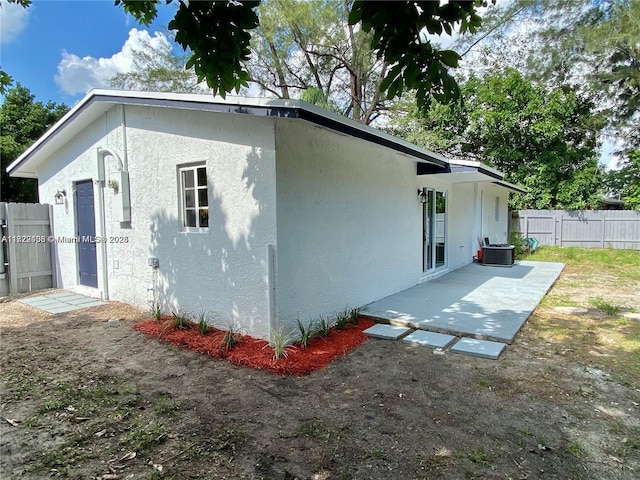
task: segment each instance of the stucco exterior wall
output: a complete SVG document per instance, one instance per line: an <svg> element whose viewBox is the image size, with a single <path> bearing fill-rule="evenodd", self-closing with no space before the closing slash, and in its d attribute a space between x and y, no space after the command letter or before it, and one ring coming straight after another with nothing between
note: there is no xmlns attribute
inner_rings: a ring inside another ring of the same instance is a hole
<svg viewBox="0 0 640 480"><path fill-rule="evenodd" d="M508 220L508 201L509 191L505 188L492 183L481 183L480 187L482 206L479 216L481 219L481 238L488 237L491 243L500 244L509 243Z"/></svg>
<svg viewBox="0 0 640 480"><path fill-rule="evenodd" d="M347 307L358 307L415 284L421 276L421 208L417 198L415 161L391 150L298 121L278 119L276 123L277 218L278 228L277 250L278 319L292 325L298 316L304 323L323 314L331 316Z"/></svg>
<svg viewBox="0 0 640 480"><path fill-rule="evenodd" d="M131 196L131 223L120 223L117 216L118 201L111 188L104 189L107 237L128 239L122 243L107 243L107 258L109 298L147 308L153 299L154 291L166 311L172 308L194 313L204 309L213 314L217 325L227 328L232 321L254 336L269 338L267 245L276 243L275 149L273 119L260 117L149 107L127 106L125 110L127 154ZM76 139L47 162L39 173L41 198L52 198L56 190L65 187L69 193L73 182L95 176L96 146L109 147L124 159L122 106L117 106L84 130ZM184 232L180 224L178 166L201 162L206 165L209 184L209 232ZM95 290L77 284L76 245L58 245L60 286L99 297L104 285ZM54 207L54 223L57 236L75 236L73 195L68 195L69 204L67 213L61 206ZM107 173L117 170L117 161L106 155ZM159 258L159 268L156 272L147 263L149 257ZM104 262L98 253L98 278L100 282ZM94 184L96 197L100 192Z"/></svg>

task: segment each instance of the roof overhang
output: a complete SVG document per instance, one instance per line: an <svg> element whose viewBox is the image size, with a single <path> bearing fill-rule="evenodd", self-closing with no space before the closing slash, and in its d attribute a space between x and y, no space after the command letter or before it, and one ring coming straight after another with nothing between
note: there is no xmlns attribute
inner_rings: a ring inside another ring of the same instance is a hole
<svg viewBox="0 0 640 480"><path fill-rule="evenodd" d="M517 193L526 193L526 190L518 186L505 181L503 173L495 169L478 161L458 158L448 158L449 166L446 172L442 172L438 171L428 164L417 164L417 175L432 175L436 178L440 178L452 183L475 183L488 182L493 183Z"/></svg>
<svg viewBox="0 0 640 480"><path fill-rule="evenodd" d="M410 143L365 125L299 100L237 97L228 96L224 98L206 95L106 90L93 90L85 97L12 163L7 168L7 172L14 177L36 178L40 164L61 147L115 105L125 105L146 106L251 115L300 119L337 132L377 144L408 155L419 164L428 165L430 172L442 173L448 171L449 163L446 158L438 154L420 148Z"/></svg>

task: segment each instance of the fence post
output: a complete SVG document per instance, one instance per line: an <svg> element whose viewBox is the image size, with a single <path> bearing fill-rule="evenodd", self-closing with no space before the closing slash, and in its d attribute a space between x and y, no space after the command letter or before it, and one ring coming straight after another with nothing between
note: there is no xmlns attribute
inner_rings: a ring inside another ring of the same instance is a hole
<svg viewBox="0 0 640 480"><path fill-rule="evenodd" d="M14 294L18 293L18 277L17 279L18 272L16 266L17 259L16 246L16 242L8 242L7 245L8 259L7 257L8 268L7 272L9 276L9 293ZM7 235L16 235L15 228L15 220L14 216L15 210L15 205L7 204L6 217L7 231Z"/></svg>
<svg viewBox="0 0 640 480"><path fill-rule="evenodd" d="M599 211L600 215L601 235L601 248L605 248L605 233L606 227L605 223L606 221L604 211Z"/></svg>
<svg viewBox="0 0 640 480"><path fill-rule="evenodd" d="M528 238L529 237L528 232L528 218L529 218L527 213L525 210L525 213L523 217L524 229L524 238Z"/></svg>
<svg viewBox="0 0 640 480"><path fill-rule="evenodd" d="M558 241L554 244L557 246L563 247L563 241L562 237L563 227L563 215L564 211L560 210L556 212L556 217L559 217L559 222L558 229L559 227Z"/></svg>

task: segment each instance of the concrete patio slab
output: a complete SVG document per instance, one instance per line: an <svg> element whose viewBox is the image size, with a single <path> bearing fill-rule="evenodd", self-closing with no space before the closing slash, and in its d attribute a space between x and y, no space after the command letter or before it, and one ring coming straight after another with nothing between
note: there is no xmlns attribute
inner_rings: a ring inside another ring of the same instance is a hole
<svg viewBox="0 0 640 480"><path fill-rule="evenodd" d="M565 264L545 262L519 261L512 268L500 269L471 264L434 280L418 285L365 306L361 311L361 315L386 323L405 327L511 343L519 330L563 270Z"/></svg>
<svg viewBox="0 0 640 480"><path fill-rule="evenodd" d="M20 302L31 306L54 314L67 312L107 304L97 299L84 296L79 294L66 292L48 295L40 295L35 297L31 297L18 300Z"/></svg>
<svg viewBox="0 0 640 480"><path fill-rule="evenodd" d="M402 339L403 342L426 347L445 349L455 341L457 337L450 335L433 332L430 332L422 330L417 330Z"/></svg>
<svg viewBox="0 0 640 480"><path fill-rule="evenodd" d="M412 331L412 329L404 327L389 325L381 324L377 324L363 331L364 334L377 338L393 340L397 340Z"/></svg>
<svg viewBox="0 0 640 480"><path fill-rule="evenodd" d="M462 338L451 348L451 352L459 353L468 355L497 360L507 345L503 343L469 338Z"/></svg>

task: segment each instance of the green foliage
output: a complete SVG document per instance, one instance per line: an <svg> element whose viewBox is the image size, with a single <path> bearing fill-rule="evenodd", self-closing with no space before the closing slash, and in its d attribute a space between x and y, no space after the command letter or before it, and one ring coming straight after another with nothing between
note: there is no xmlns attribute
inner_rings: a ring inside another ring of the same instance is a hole
<svg viewBox="0 0 640 480"><path fill-rule="evenodd" d="M219 348L225 351L228 351L240 342L240 330L238 326L233 322L231 322L228 327L228 329L225 333L219 345Z"/></svg>
<svg viewBox="0 0 640 480"><path fill-rule="evenodd" d="M328 337L330 333L330 325L328 319L324 316L320 315L317 325L317 332L320 336L324 337Z"/></svg>
<svg viewBox="0 0 640 480"><path fill-rule="evenodd" d="M342 330L346 329L349 323L349 319L350 319L348 312L348 310L345 310L345 311L337 313L336 316L335 325L338 330Z"/></svg>
<svg viewBox="0 0 640 480"><path fill-rule="evenodd" d="M611 197L617 197L625 201L625 209L640 210L640 149L631 151L627 152L627 160L622 162L621 169L608 171L605 178L605 183Z"/></svg>
<svg viewBox="0 0 640 480"><path fill-rule="evenodd" d="M482 78L472 76L462 84L463 105L446 106L433 104L426 113L413 109L392 128L395 133L421 146L459 156L469 156L492 166L505 173L505 180L526 187L529 193L511 196L510 207L514 209L529 208L545 209L550 208L583 209L598 205L602 182L602 175L597 158L597 135L604 123L602 118L593 112L593 105L567 86L549 89L532 81L513 69L496 70Z"/></svg>
<svg viewBox="0 0 640 480"><path fill-rule="evenodd" d="M131 71L118 73L109 80L109 85L114 88L125 90L134 90L185 93L204 93L207 89L200 84L193 71L185 69L186 56L177 56L169 49L165 50L152 47L149 42L145 42L140 48L135 49L132 53L133 67Z"/></svg>
<svg viewBox="0 0 640 480"><path fill-rule="evenodd" d="M185 68L193 68L199 81L206 80L208 86L216 93L223 97L234 89L238 93L241 87L248 87L249 75L241 65L249 59L251 35L249 31L255 29L259 23L258 16L255 10L260 1L228 2L181 2L175 17L168 25L169 29L176 31L175 39L185 50L189 49L191 54Z"/></svg>
<svg viewBox="0 0 640 480"><path fill-rule="evenodd" d="M190 325L190 320L187 314L181 312L177 309L172 308L171 312L172 318L169 320L175 328L180 329L187 329Z"/></svg>
<svg viewBox="0 0 640 480"><path fill-rule="evenodd" d="M304 325L299 318L296 321L300 337L299 343L303 349L306 349L310 340L313 336L315 332L314 327L315 323L312 319L307 326Z"/></svg>
<svg viewBox="0 0 640 480"><path fill-rule="evenodd" d="M349 11L348 26L359 24L364 35L357 29L348 27L351 48L356 52L361 39L368 38L370 47L384 64L382 72L384 78L378 87L390 99L401 96L403 90L416 89L418 104L423 107L428 104L431 96L444 102L457 98L459 93L456 81L448 72L448 68L455 68L460 57L453 50L440 50L423 34L425 30L433 34L452 34L456 26L461 33L474 32L482 21L475 9L475 2L454 1L441 5L437 2L358 2L353 3ZM259 1L201 1L197 2L180 2L179 9L168 27L176 32L176 41L192 53L185 67L193 68L199 80L205 79L214 92L223 96L227 93L247 86L251 78L245 66L251 55L250 45L253 32L261 22L257 12ZM158 0L116 0L116 5L120 5L140 22L147 25L156 17ZM286 38L273 34L267 27L264 31L268 40L263 58L275 59L273 71L279 86L288 67L277 53ZM304 47L302 51L308 63L316 45L306 42L298 22L294 22L290 31ZM298 13L306 8L305 3L328 7L339 2L294 2L274 0L274 4L291 5ZM351 106L354 118L358 118L357 110L363 112L362 105L356 101ZM317 80L320 76L316 64L310 65L312 74ZM305 15L297 18L308 21L316 15ZM339 34L340 28L331 29L332 36ZM357 73L352 78L359 81L364 78ZM335 55L340 53L340 48L328 53ZM353 65L362 66L363 62L357 61ZM338 70L329 70L332 77ZM330 58L323 54L323 60Z"/></svg>
<svg viewBox="0 0 640 480"><path fill-rule="evenodd" d="M11 163L37 139L42 135L59 119L68 111L68 107L63 104L59 105L53 102L42 103L34 101L35 98L28 89L19 84L6 92L4 101L0 107L0 123L1 127L0 144L0 154L1 164L0 179L1 201L20 202L38 202L37 184L34 179L10 178L6 171L7 166Z"/></svg>
<svg viewBox="0 0 640 480"><path fill-rule="evenodd" d="M616 305L610 303L601 298L595 298L590 300L591 305L605 313L610 316L614 316L618 315L621 311L623 307Z"/></svg>
<svg viewBox="0 0 640 480"><path fill-rule="evenodd" d="M515 248L514 250L514 254L517 259L522 259L526 251L526 243L522 237L519 233L515 231L511 231L509 241L512 246L513 244Z"/></svg>
<svg viewBox="0 0 640 480"><path fill-rule="evenodd" d="M151 302L150 313L151 315L155 320L159 322L162 318L162 308L159 302L157 301L153 301Z"/></svg>
<svg viewBox="0 0 640 480"><path fill-rule="evenodd" d="M430 34L440 35L444 33L452 35L455 26L459 25L459 32L474 32L481 23L481 19L476 12L474 2L450 2L442 4L438 2L377 2L355 1L349 16L349 24L361 23L364 32L372 32L371 47L390 67L379 88L386 93L388 99L401 97L404 91L415 90L418 108L423 108L429 105L431 96L441 103L446 103L458 98L460 94L457 82L448 72L448 67L457 68L460 56L453 50L440 50L432 45L424 36L424 29Z"/></svg>
<svg viewBox="0 0 640 480"><path fill-rule="evenodd" d="M197 324L199 333L204 336L207 332L209 329L209 325L208 321L209 317L208 313L204 311L200 311L197 316L196 319Z"/></svg>
<svg viewBox="0 0 640 480"><path fill-rule="evenodd" d="M288 354L287 349L292 348L291 344L293 340L293 332L286 329L284 325L280 325L280 326L272 330L271 337L271 346L274 352L274 361L277 361L282 358L286 358Z"/></svg>

